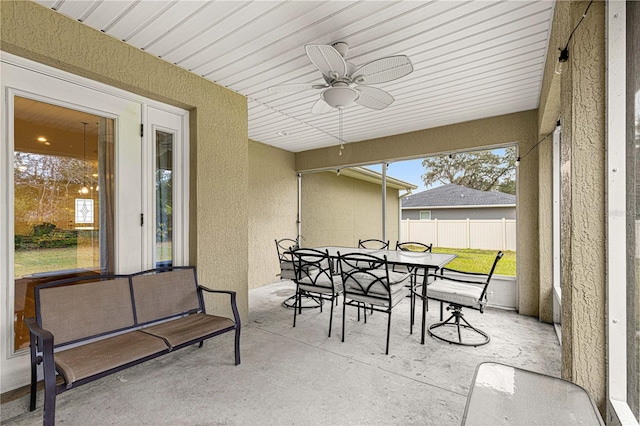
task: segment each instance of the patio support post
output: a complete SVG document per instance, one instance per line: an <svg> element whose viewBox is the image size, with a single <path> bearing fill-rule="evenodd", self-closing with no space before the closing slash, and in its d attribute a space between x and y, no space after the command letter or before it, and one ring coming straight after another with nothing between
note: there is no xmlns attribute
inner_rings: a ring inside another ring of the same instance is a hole
<svg viewBox="0 0 640 426"><path fill-rule="evenodd" d="M302 186L301 188L302 181L301 183L302 174L298 172L297 177L297 232L297 240L299 245L301 242L301 192Z"/></svg>
<svg viewBox="0 0 640 426"><path fill-rule="evenodd" d="M382 237L381 239L385 242L387 238L386 235L386 216L387 211L386 206L386 173L388 165L387 163L383 163L382 166Z"/></svg>

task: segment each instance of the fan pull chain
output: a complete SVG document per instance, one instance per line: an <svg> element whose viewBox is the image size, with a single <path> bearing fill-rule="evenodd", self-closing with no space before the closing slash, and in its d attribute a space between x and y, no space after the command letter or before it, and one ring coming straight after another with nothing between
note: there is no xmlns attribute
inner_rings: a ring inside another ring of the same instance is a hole
<svg viewBox="0 0 640 426"><path fill-rule="evenodd" d="M344 108L340 107L338 108L339 112L339 139L340 143L339 156L341 156L344 149L343 132L343 109Z"/></svg>

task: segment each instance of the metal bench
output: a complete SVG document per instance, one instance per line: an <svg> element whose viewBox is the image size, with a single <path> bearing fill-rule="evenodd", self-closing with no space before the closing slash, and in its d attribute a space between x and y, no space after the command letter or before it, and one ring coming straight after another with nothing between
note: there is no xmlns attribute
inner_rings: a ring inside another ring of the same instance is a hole
<svg viewBox="0 0 640 426"><path fill-rule="evenodd" d="M31 372L31 388L30 411L35 410L37 386L37 366L43 363L44 385L44 425L55 425L56 395L84 384L181 348L198 343L202 346L206 339L235 330L235 365L240 364L240 319L237 309L235 292L209 289L198 285L194 267L169 267L150 270L130 275L109 275L77 277L35 286L35 299L36 317L25 320L30 332ZM203 292L229 294L234 319L207 314L204 305Z"/></svg>

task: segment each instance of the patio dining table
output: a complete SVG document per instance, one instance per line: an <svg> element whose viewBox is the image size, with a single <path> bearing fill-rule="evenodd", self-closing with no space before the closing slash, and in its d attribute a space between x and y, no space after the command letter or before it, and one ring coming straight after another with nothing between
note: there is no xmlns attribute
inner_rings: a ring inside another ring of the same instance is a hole
<svg viewBox="0 0 640 426"><path fill-rule="evenodd" d="M323 251L328 251L330 257L337 259L339 253L343 254L350 253L358 253L371 255L379 257L386 256L388 264L405 266L411 270L416 269L424 269L422 291L422 298L423 302L422 307L421 344L425 343L425 330L427 303L426 300L426 294L428 275L429 271L435 272L440 268L445 266L458 256L454 254L450 254L423 252L402 251L396 250L372 249L357 248L336 246L322 246L313 248Z"/></svg>

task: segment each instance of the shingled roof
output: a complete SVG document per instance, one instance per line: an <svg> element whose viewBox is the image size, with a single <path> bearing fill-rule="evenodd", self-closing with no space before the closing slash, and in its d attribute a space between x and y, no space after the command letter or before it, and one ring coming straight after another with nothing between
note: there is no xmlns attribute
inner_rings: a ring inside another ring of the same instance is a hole
<svg viewBox="0 0 640 426"><path fill-rule="evenodd" d="M494 191L482 191L453 184L447 184L442 186L416 193L403 198L402 203L402 208L429 207L435 207L456 206L460 207L467 206L511 205L515 206L517 198L513 195Z"/></svg>

